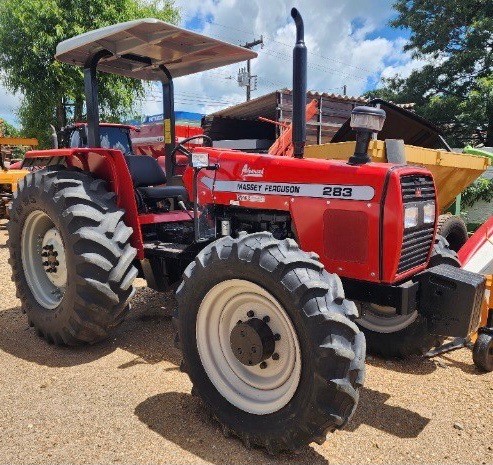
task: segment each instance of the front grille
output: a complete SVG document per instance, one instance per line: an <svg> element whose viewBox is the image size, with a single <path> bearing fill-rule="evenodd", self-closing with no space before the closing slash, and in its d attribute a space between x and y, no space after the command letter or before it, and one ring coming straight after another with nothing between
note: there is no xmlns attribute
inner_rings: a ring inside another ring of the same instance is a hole
<svg viewBox="0 0 493 465"><path fill-rule="evenodd" d="M403 176L401 179L401 187L403 202L405 204L409 203L427 201L435 199L435 189L433 179L428 176L423 176L413 175L411 176Z"/></svg>
<svg viewBox="0 0 493 465"><path fill-rule="evenodd" d="M426 263L429 252L433 242L435 224L424 224L420 215L420 220L417 227L404 231L404 234L399 263L397 273L399 274ZM413 204L419 206L432 200L436 201L436 195L433 180L430 176L415 175L401 177L401 189L404 206L408 204Z"/></svg>

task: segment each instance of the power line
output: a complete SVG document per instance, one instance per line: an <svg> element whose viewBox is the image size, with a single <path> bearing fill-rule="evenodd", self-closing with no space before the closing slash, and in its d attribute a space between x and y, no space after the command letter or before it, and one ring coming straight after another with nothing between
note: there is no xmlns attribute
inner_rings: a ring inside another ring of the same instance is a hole
<svg viewBox="0 0 493 465"><path fill-rule="evenodd" d="M351 67L366 72L371 73L373 72L365 68L354 65L329 57L324 56L312 51L308 50L308 54L314 55L329 61L332 61L341 64L341 65ZM224 28L238 31L250 35L255 33L252 31L247 31L231 26L220 24L211 20L205 19L206 23ZM267 37L271 41L279 44L292 49L293 45L287 44L276 39L272 35L267 33L263 33L263 36Z"/></svg>

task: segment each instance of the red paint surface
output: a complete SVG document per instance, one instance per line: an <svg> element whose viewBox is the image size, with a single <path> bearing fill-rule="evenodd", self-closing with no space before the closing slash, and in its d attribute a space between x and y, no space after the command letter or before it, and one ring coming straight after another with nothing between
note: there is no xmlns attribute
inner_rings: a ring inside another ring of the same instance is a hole
<svg viewBox="0 0 493 465"><path fill-rule="evenodd" d="M233 205L247 208L289 211L302 250L317 252L327 270L346 277L368 281L391 283L401 281L425 268L426 263L397 276L403 233L403 207L399 180L401 176L413 174L431 175L427 169L416 167L396 167L390 164L374 163L358 166L351 166L342 161L288 158L201 147L195 151L208 152L211 164L219 164L219 170L202 170L199 175L198 196L201 204L213 203L228 206ZM122 153L116 150L100 149L63 149L57 150L27 152L27 157L67 156L70 164L81 166L106 180L117 195L118 205L126 211L125 222L134 229L132 244L138 251L138 258L144 258L140 225L163 221L181 221L190 219L185 212L173 212L172 216L168 214L138 216L131 179ZM218 181L269 182L306 184L337 184L349 186L371 186L374 190L374 197L369 201L299 197L292 197L288 195L262 195L261 203L238 197L237 193L215 191L213 183ZM355 254L350 251L345 259L344 253L330 254L324 236L324 216L328 210L339 210L339 218L344 218L343 211L349 212L347 225L342 224L341 231L347 230L359 251L364 260L355 261ZM192 199L192 169L187 166L183 179L185 185ZM356 222L348 219L365 216L366 231L355 231ZM262 172L261 177L253 177L244 173L245 164L251 170ZM387 195L382 209L381 204L385 181L388 176ZM205 177L209 178L212 189L202 182ZM380 265L380 248L384 254Z"/></svg>
<svg viewBox="0 0 493 465"><path fill-rule="evenodd" d="M491 216L469 239L458 252L459 259L462 264L466 264L481 248L488 240L491 241L493 237L493 216Z"/></svg>

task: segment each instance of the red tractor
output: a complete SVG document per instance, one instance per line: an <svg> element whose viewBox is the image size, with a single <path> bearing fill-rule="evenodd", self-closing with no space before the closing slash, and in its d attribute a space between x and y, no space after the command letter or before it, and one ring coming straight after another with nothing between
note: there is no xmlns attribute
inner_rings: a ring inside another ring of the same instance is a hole
<svg viewBox="0 0 493 465"><path fill-rule="evenodd" d="M173 78L253 58L256 53L148 18L97 29L58 44L57 60L84 67L88 119L86 147L28 152L25 164L46 166L30 173L21 182L11 208L9 248L14 281L30 324L50 343L72 345L97 342L125 317L133 292L132 282L138 276L144 277L151 288L161 291L177 289L176 342L183 355L182 368L188 373L196 391L226 433L240 437L246 445L262 446L270 453L297 448L313 441L323 443L327 433L345 426L355 409L364 379L365 337L358 324L366 330L373 347L387 354L400 355L430 349L442 336L464 336L478 327L485 283L483 276L457 268L457 258L443 246L435 250L436 200L433 176L424 168L368 162L366 150L371 133L381 129L385 113L375 108L359 107L352 116L358 132L357 151L349 162L303 159L305 138L306 58L302 18L296 9L291 10L298 31L294 55L293 158L202 147L188 150L183 143L174 144ZM163 87L166 175L154 158L100 147L96 69L138 79L162 81ZM183 176L176 175L176 157L179 152L189 161Z"/></svg>

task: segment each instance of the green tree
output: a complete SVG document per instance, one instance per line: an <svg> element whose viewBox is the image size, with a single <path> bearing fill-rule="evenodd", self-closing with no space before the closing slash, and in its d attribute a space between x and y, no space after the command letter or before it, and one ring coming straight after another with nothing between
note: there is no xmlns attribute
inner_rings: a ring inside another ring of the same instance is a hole
<svg viewBox="0 0 493 465"><path fill-rule="evenodd" d="M25 134L39 139L42 147L50 144L50 123L59 129L71 120L82 120L84 108L83 74L80 68L57 62L54 58L57 43L84 32L116 23L140 18L153 17L172 23L178 23L179 15L172 0L88 0L84 1L68 0L0 0L0 67L5 75L4 80L8 89L14 92L19 91L24 95L18 115ZM114 121L122 118L131 111L136 100L144 94L143 84L139 81L112 75L101 74L99 75L101 116L106 120Z"/></svg>
<svg viewBox="0 0 493 465"><path fill-rule="evenodd" d="M12 125L5 121L1 119L0 120L0 137L4 136L7 137L19 137L20 135L20 131Z"/></svg>
<svg viewBox="0 0 493 465"><path fill-rule="evenodd" d="M414 102L418 113L432 121L443 129L452 145L460 145L472 142L493 146L493 0L397 0L394 6L399 15L390 23L395 27L406 28L412 32L405 50L410 51L415 58L427 60L427 64L422 69L412 72L407 80L397 76L383 81L383 87L370 94L393 100L398 103Z"/></svg>

